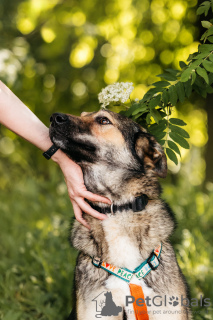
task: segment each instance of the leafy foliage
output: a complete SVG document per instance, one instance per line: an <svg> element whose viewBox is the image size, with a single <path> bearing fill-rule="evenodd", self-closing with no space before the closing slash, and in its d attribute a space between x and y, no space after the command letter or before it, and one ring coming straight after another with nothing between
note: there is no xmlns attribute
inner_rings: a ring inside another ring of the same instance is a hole
<svg viewBox="0 0 213 320"><path fill-rule="evenodd" d="M132 118L144 126L156 137L158 141L165 149L167 156L176 164L178 164L178 159L176 154L180 155L180 151L177 145L188 150L189 144L187 140L190 136L181 126L187 125L177 118L170 119L172 108L176 106L178 102L183 103L186 98L189 98L192 92L196 92L200 95L205 98L208 93L213 93L213 35L213 30L212 21L202 21L202 25L207 29L201 38L204 44L200 44L197 52L190 54L187 60L189 64L186 64L182 61L180 61L180 66L181 70L167 69L166 68L165 73L157 75L162 79L154 83L153 83L151 88L138 103L134 102L131 108L125 112L126 115ZM210 8L213 12L213 6L211 1L204 1L197 10L197 14L203 14L207 15ZM205 44L206 41L210 43Z"/></svg>

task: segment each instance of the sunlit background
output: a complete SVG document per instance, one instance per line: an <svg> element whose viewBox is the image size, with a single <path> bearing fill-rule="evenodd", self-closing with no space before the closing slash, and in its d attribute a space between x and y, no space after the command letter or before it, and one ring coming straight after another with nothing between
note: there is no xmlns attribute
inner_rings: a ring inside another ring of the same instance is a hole
<svg viewBox="0 0 213 320"><path fill-rule="evenodd" d="M196 15L197 1L155 0L134 0L84 1L32 0L22 1L0 0L0 77L27 106L48 126L50 114L57 111L80 115L81 111L93 111L99 109L97 95L104 86L119 81L129 81L134 83L135 88L131 98L142 98L152 83L158 80L157 75L167 68L179 68L179 60L186 61L189 54L197 51L200 35L200 23ZM44 160L40 151L5 128L0 127L0 201L1 221L0 244L0 319L8 320L31 319L64 319L72 306L71 292L76 252L70 248L68 241L69 225L73 213L62 174L56 164ZM190 100L178 106L174 114L187 122L187 130L190 134L191 150L182 149L181 163L177 166L169 163L169 175L163 184L164 188L163 197L171 206L175 212L179 225L172 239L179 263L189 283L192 298L204 297L210 298L213 304L212 234L213 220L212 210L213 200L213 133L210 125L207 131L207 123L213 122L212 98L204 99L194 94ZM194 307L194 319L212 319L212 309L198 308Z"/></svg>

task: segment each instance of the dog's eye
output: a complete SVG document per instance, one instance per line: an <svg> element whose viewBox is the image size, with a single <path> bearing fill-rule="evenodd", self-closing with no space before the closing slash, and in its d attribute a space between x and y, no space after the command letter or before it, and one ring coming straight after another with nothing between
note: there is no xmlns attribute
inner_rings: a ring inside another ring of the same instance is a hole
<svg viewBox="0 0 213 320"><path fill-rule="evenodd" d="M111 121L106 117L101 117L97 119L98 123L102 125L103 125L111 124Z"/></svg>

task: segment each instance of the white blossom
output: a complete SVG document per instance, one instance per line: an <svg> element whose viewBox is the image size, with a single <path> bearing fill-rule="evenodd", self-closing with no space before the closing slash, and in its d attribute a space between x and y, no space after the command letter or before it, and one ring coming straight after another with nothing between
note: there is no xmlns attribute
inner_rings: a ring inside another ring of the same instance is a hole
<svg viewBox="0 0 213 320"><path fill-rule="evenodd" d="M116 82L116 83L109 85L103 89L102 90L98 95L99 102L102 103L101 107L104 108L112 102L117 102L119 101L123 103L127 101L129 99L130 95L134 88L133 85L133 83L127 82Z"/></svg>

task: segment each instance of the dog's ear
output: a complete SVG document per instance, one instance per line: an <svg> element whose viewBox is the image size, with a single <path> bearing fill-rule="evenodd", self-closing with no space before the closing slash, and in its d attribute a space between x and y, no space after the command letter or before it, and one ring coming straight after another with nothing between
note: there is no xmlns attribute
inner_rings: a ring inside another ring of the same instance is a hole
<svg viewBox="0 0 213 320"><path fill-rule="evenodd" d="M157 142L153 136L147 133L139 133L136 139L135 145L135 149L136 153L139 158L144 164L145 170L150 170L148 169L155 171L158 176L162 178L165 178L167 174L167 160L165 154L161 145Z"/></svg>

